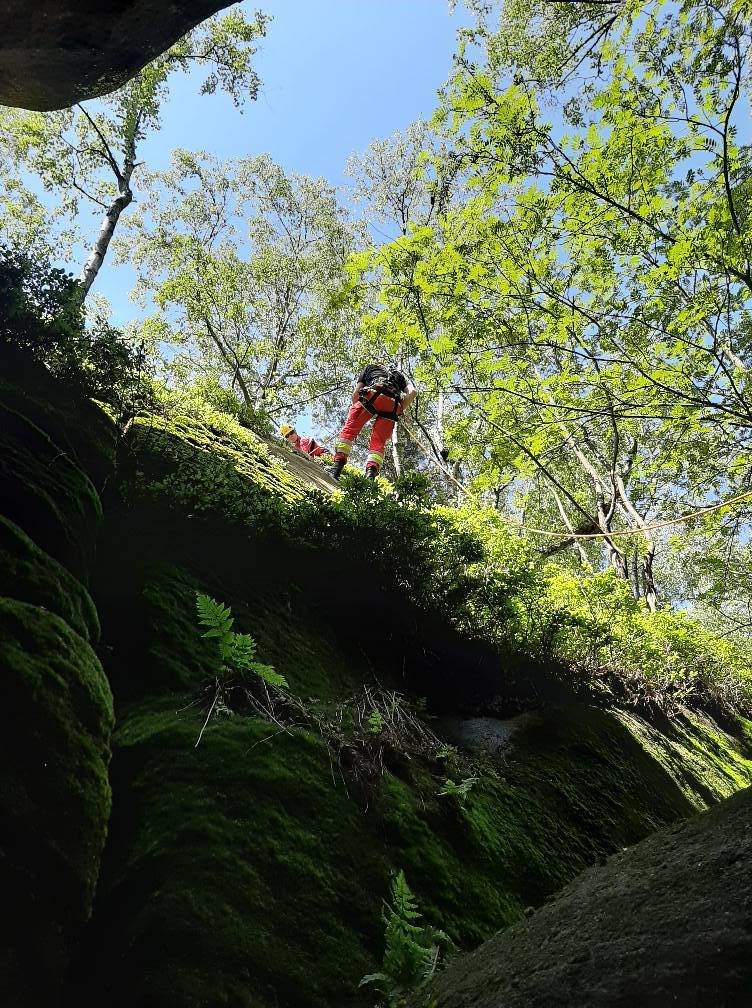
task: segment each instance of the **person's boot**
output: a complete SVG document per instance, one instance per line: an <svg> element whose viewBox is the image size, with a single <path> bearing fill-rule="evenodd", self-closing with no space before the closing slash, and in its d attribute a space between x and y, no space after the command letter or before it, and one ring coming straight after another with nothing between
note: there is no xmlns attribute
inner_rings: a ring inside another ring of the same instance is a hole
<svg viewBox="0 0 752 1008"><path fill-rule="evenodd" d="M330 471L334 479L339 480L343 470L346 463L346 458L336 459L332 465Z"/></svg>
<svg viewBox="0 0 752 1008"><path fill-rule="evenodd" d="M365 470L365 474L367 478L371 479L375 479L378 473L378 469L373 466L368 466Z"/></svg>

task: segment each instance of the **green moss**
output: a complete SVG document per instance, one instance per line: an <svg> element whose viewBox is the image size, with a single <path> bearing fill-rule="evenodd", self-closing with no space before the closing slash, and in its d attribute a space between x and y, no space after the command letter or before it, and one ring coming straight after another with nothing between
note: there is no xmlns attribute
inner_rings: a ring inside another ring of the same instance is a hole
<svg viewBox="0 0 752 1008"><path fill-rule="evenodd" d="M196 592L204 592L231 606L237 630L248 633L258 642L260 660L273 665L285 677L293 691L303 696L334 700L353 694L371 674L362 655L347 655L339 645L337 624L323 625L321 615L312 611L305 597L283 577L282 584L268 584L256 568L262 563L243 549L243 540L221 539L217 531L201 526L179 532L176 520L171 518L172 541L164 542L165 527L151 528L152 516L138 514L132 522L126 522L109 531L100 545L94 588L103 622L105 641L114 648L108 659L108 673L119 698L130 699L169 691L179 694L189 693L204 684L213 673L215 647L202 637L196 614ZM214 548L205 556L194 540L213 535ZM192 567L172 562L180 554Z"/></svg>
<svg viewBox="0 0 752 1008"><path fill-rule="evenodd" d="M99 498L91 482L78 465L42 431L20 414L0 408L0 491L2 495L4 515L24 530L37 544L82 580L86 576L101 512Z"/></svg>
<svg viewBox="0 0 752 1008"><path fill-rule="evenodd" d="M220 514L228 521L264 526L266 514L276 519L281 505L298 500L310 493L310 485L286 467L282 461L271 454L265 443L253 433L222 414L217 414L211 427L191 418L179 416L167 418L152 416L138 418L134 421L122 454L122 477L131 501L147 495L149 499L164 500L197 515Z"/></svg>
<svg viewBox="0 0 752 1008"><path fill-rule="evenodd" d="M0 594L43 607L64 619L74 631L86 639L95 642L99 635L99 623L95 607L87 591L67 570L41 550L15 524L0 516Z"/></svg>
<svg viewBox="0 0 752 1008"><path fill-rule="evenodd" d="M194 748L202 718L190 713L176 716L168 701L160 700L127 712L117 733L119 748L113 765L115 786L128 784L112 824L116 841L101 903L97 935L103 951L89 950L87 961L103 963L103 972L91 978L94 999L111 1005L160 1004L160 1008L202 1006L210 1004L326 1006L351 1003L359 979L373 965L380 938L380 898L386 888L387 866L381 844L372 834L369 821L340 785L334 786L328 752L320 740L298 731L281 733L267 722L234 717L209 726L198 748ZM122 828L129 830L129 844L122 846Z"/></svg>
<svg viewBox="0 0 752 1008"><path fill-rule="evenodd" d="M705 809L708 804L729 796L739 789L752 784L752 746L726 733L707 715L700 712L685 709L662 726L662 730L625 711L614 711L616 715L643 747L662 766L696 809ZM744 719L739 719L739 731L742 738L745 724Z"/></svg>
<svg viewBox="0 0 752 1008"><path fill-rule="evenodd" d="M270 1008L363 1004L356 984L381 958L381 901L388 894L390 869L403 868L428 921L450 932L460 946L470 948L554 892L587 866L692 811L695 796L657 754L658 738L611 713L577 705L549 709L530 720L505 763L486 766L464 804L440 795L439 767L392 755L381 785L364 797L334 762L322 740L296 729L236 716L211 721L199 746L195 746L207 708L190 700L211 675L213 644L200 638L194 596L200 590L232 606L237 628L257 639L260 659L278 667L294 693L312 705L335 703L364 685L401 683L407 646L420 662L421 640L359 651L358 603L367 622L360 581L353 580L353 601L327 590L317 551L309 551L310 570L279 533L285 506L306 492L253 435L227 420L225 427L175 417L135 422L121 462L129 511L110 521L95 584L121 716L113 780L115 799L107 871L83 969L89 1000L95 1004L181 1006L224 1004ZM456 633L448 643L434 634L422 680L430 697L474 695L471 683L448 690L473 663L470 645ZM701 719L675 728L701 755L687 774L713 777L728 755L712 724ZM502 676L494 653L484 654L492 683ZM337 570L348 590L354 569L342 563ZM662 752L680 742L666 729ZM344 607L354 626L342 628ZM732 764L740 782L742 762Z"/></svg>
<svg viewBox="0 0 752 1008"><path fill-rule="evenodd" d="M83 469L96 486L100 487L112 470L118 429L102 408L52 376L47 369L23 352L5 346L0 348L0 407L24 416L55 443L63 451Z"/></svg>
<svg viewBox="0 0 752 1008"><path fill-rule="evenodd" d="M310 609L305 599L292 589L286 592L256 594L252 601L242 601L236 591L232 591L229 598L240 629L251 634L257 642L262 660L272 665L284 676L293 692L304 697L338 702L360 690L363 684L372 680L373 670L368 667L365 652L357 656L343 651L336 622L322 624L321 616Z"/></svg>
<svg viewBox="0 0 752 1008"><path fill-rule="evenodd" d="M0 814L5 824L1 844L0 879L6 905L15 909L5 916L10 932L2 936L12 951L9 959L25 965L19 972L31 986L52 984L64 967L67 946L89 915L108 819L110 800L107 765L113 716L111 696L101 667L89 645L72 631L63 620L39 607L0 597L0 665L6 714L0 745ZM0 964L0 988L15 982Z"/></svg>
<svg viewBox="0 0 752 1008"><path fill-rule="evenodd" d="M448 931L461 947L471 948L565 884L584 867L687 813L692 807L671 778L614 716L581 706L554 710L524 732L506 766L485 771L462 808L454 799L440 796L436 771L413 760L407 772L385 774L381 791L366 803L354 790L349 795L320 738L237 716L211 723L195 749L203 714L193 708L177 713L168 696L129 709L119 727L113 780L117 795L110 862L96 925L96 944L87 950L86 962L102 962L102 972L91 978L91 993L111 1004L154 1003L163 1008L218 1003L258 1006L357 1004L356 982L379 963L382 926L379 907L388 890L390 869L403 868L428 920Z"/></svg>
<svg viewBox="0 0 752 1008"><path fill-rule="evenodd" d="M740 740L743 754L748 758L752 758L752 721L742 717L738 717L734 719L734 732Z"/></svg>
<svg viewBox="0 0 752 1008"><path fill-rule="evenodd" d="M691 811L691 806L669 775L609 713L575 705L550 710L517 736L515 749L497 772L485 772L462 807L452 797L438 797L436 782L424 777L409 784L387 778L384 810L394 861L403 867L429 917L451 934L461 947L470 948L519 917L525 906L541 902L585 867Z"/></svg>

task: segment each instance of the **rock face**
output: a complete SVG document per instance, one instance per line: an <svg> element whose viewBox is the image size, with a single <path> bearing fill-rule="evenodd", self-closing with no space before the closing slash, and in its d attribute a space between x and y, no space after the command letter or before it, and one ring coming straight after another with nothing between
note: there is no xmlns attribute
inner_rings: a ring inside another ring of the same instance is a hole
<svg viewBox="0 0 752 1008"><path fill-rule="evenodd" d="M69 0L41 0L31 6L21 0L6 0L0 6L0 103L43 111L71 106L76 102L110 92L121 85L198 23L228 5L227 0L184 0L162 3L151 0L84 0L75 4Z"/></svg>
<svg viewBox="0 0 752 1008"><path fill-rule="evenodd" d="M453 962L436 982L429 998L432 1008L582 1008L666 1008L738 1008L752 999L752 789L747 789L688 822L664 830L575 879L551 904L482 945L478 950Z"/></svg>
<svg viewBox="0 0 752 1008"><path fill-rule="evenodd" d="M72 948L91 911L110 809L110 789L107 772L113 715L111 692L94 648L100 632L96 611L84 585L101 511L96 485L111 467L115 441L115 427L96 405L66 392L44 369L5 349L0 352L0 675L7 718L0 740L0 894L7 909L0 930L0 988L5 1007L56 1005Z"/></svg>
<svg viewBox="0 0 752 1008"><path fill-rule="evenodd" d="M14 354L0 355L0 677L8 711L0 742L0 892L8 912L0 925L0 989L3 1008L203 1007L221 1004L249 1008L360 1008L372 1002L358 980L378 968L383 949L383 905L393 871L403 869L427 921L445 930L462 950L473 948L557 892L588 866L752 782L750 725L720 726L697 711L655 726L622 711L594 709L568 695L510 724L481 717L461 724L457 743L474 758L447 752L438 715L487 709L475 697L520 690L522 679L547 675L545 667L477 648L438 613L420 609L377 566L364 579L362 557L336 537L339 500L349 515L359 498L330 496L327 480L209 407L197 416L170 413L134 418L120 440L114 472L115 428L101 408L55 382L47 372ZM216 649L197 622L197 591L231 605L238 630L253 635L261 661L272 664L290 685L270 710L228 680L219 699ZM394 743L361 729L366 697L381 689L392 714L404 703L405 728ZM355 545L373 559L382 527L365 524ZM476 778L463 802L443 791L447 778ZM313 483L335 507L328 512L307 499ZM389 632L363 643L364 616ZM289 534L296 513L306 518L305 537ZM108 778L112 708L111 687L117 712ZM325 534L316 541L311 524L325 515Z"/></svg>
<svg viewBox="0 0 752 1008"><path fill-rule="evenodd" d="M383 945L382 911L391 872L402 867L427 919L446 930L461 948L470 949L557 891L584 868L752 780L749 751L714 725L689 720L673 737L657 731L647 743L634 723L574 702L518 720L502 765L492 755L464 804L437 794L448 769L424 759L387 756L383 773L363 787L312 726L277 726L247 710L214 717L195 747L209 705L201 699L211 662L195 621L195 592L207 592L229 604L240 628L257 639L259 655L285 676L291 692L320 714L351 702L364 685L409 691L403 670L420 677L428 700L443 674L460 680L472 673L458 664L468 643L432 635L430 677L419 672L426 632L418 612L408 614L422 646L403 652L403 638L394 637L384 653L362 648L363 613L396 631L379 607L390 602L375 578L371 595L359 569L329 567L335 556L283 545L270 504L297 500L304 491L303 474L291 472L251 431L173 416L135 419L121 447L118 478L126 504L106 518L92 585L107 646L107 670L119 710L112 761L113 815L92 925L69 996L70 1007L148 1005L183 1008L228 1004L251 1008L352 1008L372 1003L357 982L378 967ZM357 583L359 612L342 609Z"/></svg>

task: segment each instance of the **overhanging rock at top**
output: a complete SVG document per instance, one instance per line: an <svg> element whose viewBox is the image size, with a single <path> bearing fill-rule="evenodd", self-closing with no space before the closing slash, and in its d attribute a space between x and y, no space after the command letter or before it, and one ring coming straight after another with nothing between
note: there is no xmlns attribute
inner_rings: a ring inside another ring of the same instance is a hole
<svg viewBox="0 0 752 1008"><path fill-rule="evenodd" d="M31 5L25 0L3 0L0 10L0 103L43 111L68 107L79 101L105 94L120 86L197 24L230 4L225 0L177 0L163 4L153 0L37 0Z"/></svg>

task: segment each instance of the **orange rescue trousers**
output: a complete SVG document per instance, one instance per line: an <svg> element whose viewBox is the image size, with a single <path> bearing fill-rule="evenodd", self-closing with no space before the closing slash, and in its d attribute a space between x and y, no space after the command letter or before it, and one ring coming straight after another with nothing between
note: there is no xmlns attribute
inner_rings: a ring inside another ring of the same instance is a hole
<svg viewBox="0 0 752 1008"><path fill-rule="evenodd" d="M374 420L369 443L369 454L365 471L373 470L377 474L383 461L384 448L391 436L396 422L386 417L374 416L358 401L350 407L347 418L336 445L335 461L346 461L352 449L352 444L364 426L370 419ZM388 408L394 408L394 401L382 395L379 399L388 399ZM377 409L386 404L374 403ZM402 412L399 406L397 412Z"/></svg>

